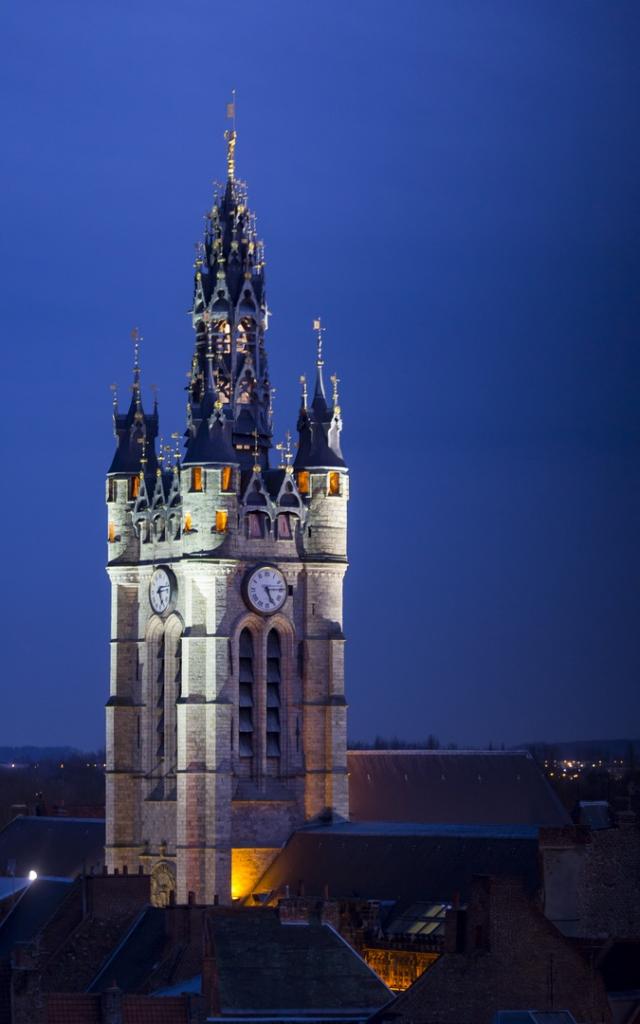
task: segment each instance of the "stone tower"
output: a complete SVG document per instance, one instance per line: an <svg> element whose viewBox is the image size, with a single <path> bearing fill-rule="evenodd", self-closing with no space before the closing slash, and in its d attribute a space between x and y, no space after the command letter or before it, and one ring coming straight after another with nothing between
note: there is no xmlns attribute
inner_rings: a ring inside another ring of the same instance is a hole
<svg viewBox="0 0 640 1024"><path fill-rule="evenodd" d="M192 320L195 338L189 375L185 455L157 449L158 411L144 412L137 342L130 407L121 413L114 398L115 454L107 476L108 572L112 585L110 698L107 704L107 863L110 870L151 873L154 901L161 905L175 889L177 902L213 903L246 895L293 830L311 819L348 818L342 597L346 558L348 477L340 446L341 418L335 377L330 401L323 380L322 331L319 321L315 390L309 403L304 377L295 459L289 443L279 446L279 466L272 467L271 387L265 342L268 323L264 256L243 184L235 178L235 130L226 133L228 175L225 189L214 200L196 262Z"/></svg>

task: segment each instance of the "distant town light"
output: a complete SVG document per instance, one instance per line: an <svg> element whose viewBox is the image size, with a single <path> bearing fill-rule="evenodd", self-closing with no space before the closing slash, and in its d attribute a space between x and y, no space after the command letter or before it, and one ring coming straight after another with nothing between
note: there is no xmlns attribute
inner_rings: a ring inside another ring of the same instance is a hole
<svg viewBox="0 0 640 1024"><path fill-rule="evenodd" d="M28 876L29 881L32 882L36 880L38 876L36 871L32 869L32 870L29 871Z"/></svg>

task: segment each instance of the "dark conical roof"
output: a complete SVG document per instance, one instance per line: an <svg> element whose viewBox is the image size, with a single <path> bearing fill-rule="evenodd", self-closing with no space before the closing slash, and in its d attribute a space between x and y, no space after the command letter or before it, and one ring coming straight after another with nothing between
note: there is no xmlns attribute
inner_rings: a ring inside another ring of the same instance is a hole
<svg viewBox="0 0 640 1024"><path fill-rule="evenodd" d="M230 424L226 423L221 413L217 410L211 420L205 419L201 420L195 436L188 443L183 465L227 465L237 463L238 459L229 438Z"/></svg>

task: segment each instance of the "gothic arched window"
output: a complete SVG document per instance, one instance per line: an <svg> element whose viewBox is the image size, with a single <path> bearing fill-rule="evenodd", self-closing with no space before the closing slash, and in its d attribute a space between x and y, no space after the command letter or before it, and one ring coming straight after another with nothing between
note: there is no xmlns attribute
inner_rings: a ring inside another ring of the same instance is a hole
<svg viewBox="0 0 640 1024"><path fill-rule="evenodd" d="M267 757L279 757L281 753L281 722L280 718L281 698L281 646L280 637L277 630L273 629L268 633L267 644L266 729L266 751Z"/></svg>
<svg viewBox="0 0 640 1024"><path fill-rule="evenodd" d="M245 628L240 635L239 644L239 709L238 713L239 733L239 755L244 758L252 758L254 753L254 648L252 632Z"/></svg>

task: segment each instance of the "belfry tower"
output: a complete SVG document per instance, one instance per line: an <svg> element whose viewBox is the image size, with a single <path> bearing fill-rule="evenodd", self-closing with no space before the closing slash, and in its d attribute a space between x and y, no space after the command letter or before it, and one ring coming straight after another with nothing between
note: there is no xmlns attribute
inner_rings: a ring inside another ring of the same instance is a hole
<svg viewBox="0 0 640 1024"><path fill-rule="evenodd" d="M249 892L292 831L307 821L348 818L342 614L343 579L346 569L348 477L340 446L341 420L336 376L330 400L323 379L322 328L317 320L316 382L310 402L304 377L295 454L288 435L272 467L272 392L265 341L268 324L264 255L244 186L235 176L236 130L227 132L227 182L212 206L196 260L192 318L195 340L188 381L185 454L158 445L158 405L148 414L143 405L137 335L131 403L122 413L114 397L115 454L107 476L108 572L111 583L111 680L107 714L107 863L109 870L151 873L153 900L161 906L175 889L177 902L226 903Z"/></svg>

